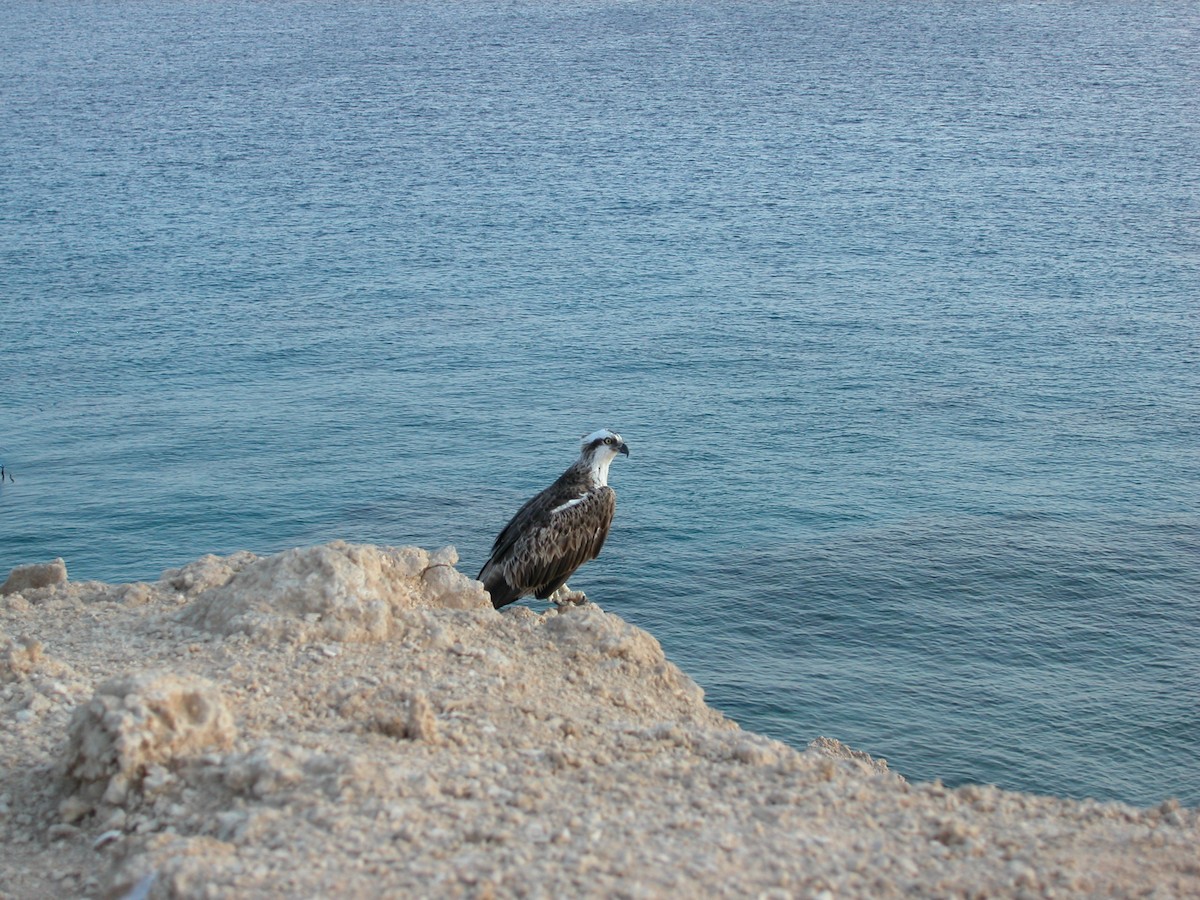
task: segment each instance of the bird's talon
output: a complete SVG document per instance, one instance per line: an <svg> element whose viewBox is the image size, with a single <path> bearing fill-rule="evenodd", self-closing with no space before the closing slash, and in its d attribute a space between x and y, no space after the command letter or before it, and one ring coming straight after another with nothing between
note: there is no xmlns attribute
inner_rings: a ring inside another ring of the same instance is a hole
<svg viewBox="0 0 1200 900"><path fill-rule="evenodd" d="M570 589L569 586L564 584L551 594L549 599L560 609L570 606L580 606L589 602L584 592Z"/></svg>

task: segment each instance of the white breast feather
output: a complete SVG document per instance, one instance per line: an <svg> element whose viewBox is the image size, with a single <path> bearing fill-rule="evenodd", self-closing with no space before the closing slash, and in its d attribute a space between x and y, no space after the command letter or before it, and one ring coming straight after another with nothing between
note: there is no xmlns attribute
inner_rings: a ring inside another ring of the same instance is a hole
<svg viewBox="0 0 1200 900"><path fill-rule="evenodd" d="M586 493L581 496L570 500L552 509L551 514L556 514L581 503L589 497L590 493Z"/></svg>

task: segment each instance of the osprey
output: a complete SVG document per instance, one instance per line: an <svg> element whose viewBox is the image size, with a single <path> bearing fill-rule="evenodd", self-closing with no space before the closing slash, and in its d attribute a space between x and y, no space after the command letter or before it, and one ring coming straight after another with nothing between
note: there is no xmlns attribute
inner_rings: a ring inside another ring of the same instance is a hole
<svg viewBox="0 0 1200 900"><path fill-rule="evenodd" d="M605 429L583 436L580 457L554 483L524 504L495 539L490 557L478 574L496 609L529 595L558 602L583 603L587 597L581 592L571 592L565 582L580 566L598 555L608 534L616 504L616 493L607 484L609 466L617 454L630 455L620 435Z"/></svg>

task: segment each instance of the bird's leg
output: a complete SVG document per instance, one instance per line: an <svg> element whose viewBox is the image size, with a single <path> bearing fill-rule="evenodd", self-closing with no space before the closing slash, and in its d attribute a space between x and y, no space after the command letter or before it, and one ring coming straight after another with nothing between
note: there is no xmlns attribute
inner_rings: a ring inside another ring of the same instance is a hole
<svg viewBox="0 0 1200 900"><path fill-rule="evenodd" d="M564 584L554 591L549 599L560 608L567 606L578 606L586 604L589 602L584 592L571 590L568 585Z"/></svg>

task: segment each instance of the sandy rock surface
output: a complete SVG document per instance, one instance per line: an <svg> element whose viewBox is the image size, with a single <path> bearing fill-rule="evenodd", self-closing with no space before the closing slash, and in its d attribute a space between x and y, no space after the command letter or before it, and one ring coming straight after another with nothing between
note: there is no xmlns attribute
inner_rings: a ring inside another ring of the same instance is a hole
<svg viewBox="0 0 1200 900"><path fill-rule="evenodd" d="M30 564L16 567L10 573L7 578L0 586L0 596L51 586L66 582L68 578L65 562L61 557L48 563Z"/></svg>
<svg viewBox="0 0 1200 900"><path fill-rule="evenodd" d="M249 553L203 558L148 585L53 582L0 595L0 898L87 897L325 897L428 896L467 897L815 897L1200 896L1200 816L1169 801L1149 809L1010 793L991 788L909 784L876 759L823 738L802 752L746 731L705 705L700 687L665 659L655 638L594 605L540 614L520 606L495 612L478 585L455 570L453 549L380 548L337 543L260 558Z"/></svg>

